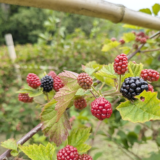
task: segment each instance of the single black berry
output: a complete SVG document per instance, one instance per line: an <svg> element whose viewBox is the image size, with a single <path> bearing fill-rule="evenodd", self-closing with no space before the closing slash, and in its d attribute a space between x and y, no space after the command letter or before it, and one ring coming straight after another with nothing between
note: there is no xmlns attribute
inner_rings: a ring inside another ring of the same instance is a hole
<svg viewBox="0 0 160 160"><path fill-rule="evenodd" d="M135 98L133 98L137 95L138 95L144 91L144 90L148 91L148 83L141 78L137 77L128 77L130 78L126 78L123 83L121 87L120 91L124 97L125 97L130 100L135 100Z"/></svg>
<svg viewBox="0 0 160 160"><path fill-rule="evenodd" d="M50 92L53 88L53 78L50 76L47 75L45 76L41 79L41 87L42 87L44 92Z"/></svg>

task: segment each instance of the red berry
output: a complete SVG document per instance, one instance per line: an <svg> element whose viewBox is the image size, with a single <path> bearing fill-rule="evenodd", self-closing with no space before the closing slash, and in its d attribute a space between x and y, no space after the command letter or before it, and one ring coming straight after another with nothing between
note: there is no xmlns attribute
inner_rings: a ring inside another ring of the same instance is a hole
<svg viewBox="0 0 160 160"><path fill-rule="evenodd" d="M140 37L136 37L135 41L136 39L136 42L138 42L142 39Z"/></svg>
<svg viewBox="0 0 160 160"><path fill-rule="evenodd" d="M144 37L145 37L145 33L143 32L139 32L137 35L137 36Z"/></svg>
<svg viewBox="0 0 160 160"><path fill-rule="evenodd" d="M122 44L121 45L125 44L125 41L122 39L121 39L118 41Z"/></svg>
<svg viewBox="0 0 160 160"><path fill-rule="evenodd" d="M90 89L93 82L92 78L86 73L82 73L78 75L77 80L78 84L82 87L80 88L86 89Z"/></svg>
<svg viewBox="0 0 160 160"><path fill-rule="evenodd" d="M79 155L78 160L93 160L92 157L86 154L81 154L83 155Z"/></svg>
<svg viewBox="0 0 160 160"><path fill-rule="evenodd" d="M29 97L27 93L20 93L18 96L19 101L21 101L25 103L29 103L33 102L33 97Z"/></svg>
<svg viewBox="0 0 160 160"><path fill-rule="evenodd" d="M47 74L50 76L54 79L57 75L54 71L51 71Z"/></svg>
<svg viewBox="0 0 160 160"><path fill-rule="evenodd" d="M147 39L144 37L145 38L141 38L140 42L143 44L146 43Z"/></svg>
<svg viewBox="0 0 160 160"><path fill-rule="evenodd" d="M113 41L116 41L116 39L117 38L113 37L112 36L111 41L115 42Z"/></svg>
<svg viewBox="0 0 160 160"><path fill-rule="evenodd" d="M68 145L66 147L60 150L59 151L57 155L57 160L78 160L78 153L77 149L72 146Z"/></svg>
<svg viewBox="0 0 160 160"><path fill-rule="evenodd" d="M154 92L153 86L149 84L148 85L148 91Z"/></svg>
<svg viewBox="0 0 160 160"><path fill-rule="evenodd" d="M37 89L41 84L41 82L38 76L37 75L33 73L29 73L27 76L27 79L26 79L29 86L35 89Z"/></svg>
<svg viewBox="0 0 160 160"><path fill-rule="evenodd" d="M141 71L141 77L145 80L147 80L151 82L154 81L158 81L159 77L159 73L157 71L150 69L145 69Z"/></svg>
<svg viewBox="0 0 160 160"><path fill-rule="evenodd" d="M61 77L56 76L54 80L54 82L53 87L56 92L58 92L60 88L64 87L64 85L61 79L59 78Z"/></svg>
<svg viewBox="0 0 160 160"><path fill-rule="evenodd" d="M91 109L92 115L93 115L99 119L100 120L107 119L105 118L110 118L110 117L112 113L111 103L104 98L102 97L100 97L96 99L91 103Z"/></svg>
<svg viewBox="0 0 160 160"><path fill-rule="evenodd" d="M87 107L87 105L86 100L82 97L80 97L74 100L74 104L75 108L79 109L80 110L85 109L83 108Z"/></svg>
<svg viewBox="0 0 160 160"><path fill-rule="evenodd" d="M115 59L114 64L114 70L117 74L122 75L123 74L127 71L128 67L128 60L126 55L122 53L123 54L118 55Z"/></svg>

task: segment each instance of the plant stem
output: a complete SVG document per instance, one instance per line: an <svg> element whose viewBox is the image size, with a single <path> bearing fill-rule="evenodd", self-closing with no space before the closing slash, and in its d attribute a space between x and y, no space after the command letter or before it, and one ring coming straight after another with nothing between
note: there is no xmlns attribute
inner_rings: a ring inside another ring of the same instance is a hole
<svg viewBox="0 0 160 160"><path fill-rule="evenodd" d="M91 94L96 98L97 98L93 92L91 91L93 90L90 90Z"/></svg>
<svg viewBox="0 0 160 160"><path fill-rule="evenodd" d="M120 91L121 85L121 75L119 75L119 82L118 87L118 91Z"/></svg>
<svg viewBox="0 0 160 160"><path fill-rule="evenodd" d="M34 135L39 131L41 130L42 124L41 122L40 124L39 124L34 128L30 131L23 137L17 142L17 144L21 144L21 145L25 143L27 141ZM1 156L0 154L0 160L7 160L8 157L11 157L11 153L10 155L11 150L9 150L5 151Z"/></svg>
<svg viewBox="0 0 160 160"><path fill-rule="evenodd" d="M142 44L136 51L127 56L128 60L130 59L139 52L140 52L141 48L146 44ZM158 31L158 32L151 36L150 39L151 39L159 35L160 35L160 31Z"/></svg>
<svg viewBox="0 0 160 160"><path fill-rule="evenodd" d="M100 96L99 92L92 86L91 87L93 91L94 91Z"/></svg>
<svg viewBox="0 0 160 160"><path fill-rule="evenodd" d="M115 92L106 94L103 94L103 96L112 96L116 95L120 95L122 94L118 91Z"/></svg>
<svg viewBox="0 0 160 160"><path fill-rule="evenodd" d="M146 50L141 51L141 53L150 52L156 51L160 50L160 48L156 48L158 49Z"/></svg>

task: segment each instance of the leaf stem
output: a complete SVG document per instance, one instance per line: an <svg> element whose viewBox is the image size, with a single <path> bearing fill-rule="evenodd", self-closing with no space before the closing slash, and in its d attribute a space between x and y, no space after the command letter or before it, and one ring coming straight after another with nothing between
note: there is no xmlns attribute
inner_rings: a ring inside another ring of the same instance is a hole
<svg viewBox="0 0 160 160"><path fill-rule="evenodd" d="M92 86L91 85L92 90L98 94L100 96L99 92Z"/></svg>
<svg viewBox="0 0 160 160"><path fill-rule="evenodd" d="M93 92L91 91L93 90L90 90L91 94L96 98L97 98Z"/></svg>
<svg viewBox="0 0 160 160"><path fill-rule="evenodd" d="M119 75L119 82L118 87L118 91L120 91L121 85L121 75Z"/></svg>

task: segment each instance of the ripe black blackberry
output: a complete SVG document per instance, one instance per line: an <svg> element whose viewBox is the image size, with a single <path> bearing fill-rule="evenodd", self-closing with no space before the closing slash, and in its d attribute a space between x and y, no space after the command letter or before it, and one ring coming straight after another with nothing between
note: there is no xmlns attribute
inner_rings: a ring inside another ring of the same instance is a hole
<svg viewBox="0 0 160 160"><path fill-rule="evenodd" d="M124 97L125 97L130 100L135 100L134 96L135 98L135 96L140 94L141 93L145 90L148 91L148 83L141 78L137 77L128 77L130 78L126 78L121 87L120 91Z"/></svg>
<svg viewBox="0 0 160 160"><path fill-rule="evenodd" d="M53 88L53 78L50 76L47 75L45 76L41 79L41 87L42 87L44 92L50 92Z"/></svg>

